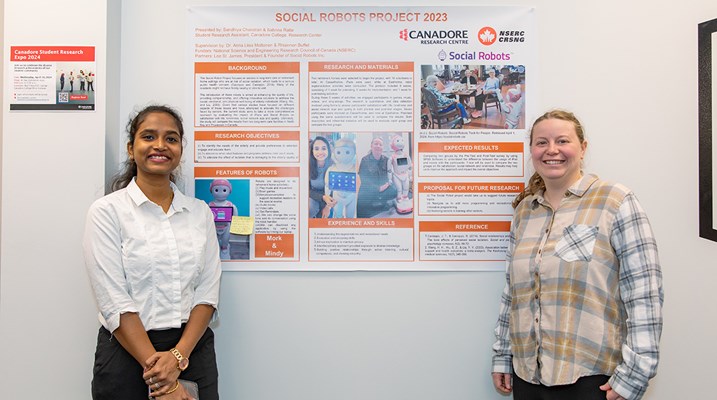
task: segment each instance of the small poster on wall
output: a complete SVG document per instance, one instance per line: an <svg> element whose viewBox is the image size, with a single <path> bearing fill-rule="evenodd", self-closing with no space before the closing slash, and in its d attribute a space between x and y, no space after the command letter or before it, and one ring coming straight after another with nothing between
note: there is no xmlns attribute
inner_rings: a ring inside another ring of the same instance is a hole
<svg viewBox="0 0 717 400"><path fill-rule="evenodd" d="M10 53L10 84L6 85L10 90L10 110L64 110L91 111L95 109L95 89L97 81L95 55L95 46L11 46Z"/></svg>

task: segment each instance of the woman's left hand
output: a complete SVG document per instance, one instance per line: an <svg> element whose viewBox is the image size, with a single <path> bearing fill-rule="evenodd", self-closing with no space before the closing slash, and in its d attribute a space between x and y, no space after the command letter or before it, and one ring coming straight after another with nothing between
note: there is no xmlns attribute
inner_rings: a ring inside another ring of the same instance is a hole
<svg viewBox="0 0 717 400"><path fill-rule="evenodd" d="M155 394L155 392L150 393L151 397L157 400L196 400L189 395L181 384L175 382L168 385L170 391L177 385L175 390L173 390L172 393L162 394Z"/></svg>
<svg viewBox="0 0 717 400"><path fill-rule="evenodd" d="M156 397L164 395L171 389L177 380L181 371L177 368L178 364L177 358L169 352L156 352L145 362L148 366L143 373L143 378L152 391L151 396Z"/></svg>

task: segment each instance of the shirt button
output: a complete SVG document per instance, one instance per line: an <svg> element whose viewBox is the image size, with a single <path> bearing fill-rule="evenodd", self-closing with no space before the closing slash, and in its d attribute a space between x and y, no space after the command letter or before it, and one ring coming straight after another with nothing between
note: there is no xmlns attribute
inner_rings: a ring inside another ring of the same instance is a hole
<svg viewBox="0 0 717 400"><path fill-rule="evenodd" d="M537 319L536 317L535 322L538 323L539 321L538 317Z"/></svg>
<svg viewBox="0 0 717 400"><path fill-rule="evenodd" d="M539 297L539 295L537 294L533 297L537 300Z"/></svg>

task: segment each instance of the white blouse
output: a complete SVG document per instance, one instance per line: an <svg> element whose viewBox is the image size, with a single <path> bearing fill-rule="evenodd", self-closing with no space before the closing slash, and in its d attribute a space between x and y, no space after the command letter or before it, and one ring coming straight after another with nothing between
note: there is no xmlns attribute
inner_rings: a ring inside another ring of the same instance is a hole
<svg viewBox="0 0 717 400"><path fill-rule="evenodd" d="M137 312L146 330L159 330L179 327L188 320L191 311L197 304L207 304L216 308L218 303L221 265L213 215L208 206L200 200L184 196L173 183L174 199L167 213L148 199L133 180L128 186L95 201L88 212L83 243L85 263L99 309L99 321L111 333L119 327L121 313Z"/></svg>

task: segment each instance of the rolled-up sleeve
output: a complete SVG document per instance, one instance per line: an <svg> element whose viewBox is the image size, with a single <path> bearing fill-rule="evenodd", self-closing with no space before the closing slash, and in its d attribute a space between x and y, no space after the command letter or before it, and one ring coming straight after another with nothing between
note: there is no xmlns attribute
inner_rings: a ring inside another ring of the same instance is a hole
<svg viewBox="0 0 717 400"><path fill-rule="evenodd" d="M663 324L662 307L664 298L661 269L659 262L656 242L646 214L633 194L629 193L620 206L611 237L611 241L620 263L620 275L619 284L621 297L627 313L627 333L625 342L622 347L622 363L618 365L609 382L612 388L625 399L634 400L642 398L651 378L656 374L659 357L659 342Z"/></svg>
<svg viewBox="0 0 717 400"><path fill-rule="evenodd" d="M122 262L120 227L118 219L111 206L100 199L92 205L88 212L83 241L83 250L85 263L92 289L96 299L100 313L106 324L106 328L112 332L120 326L120 314L130 312L138 312L138 309L128 292L128 287Z"/></svg>

